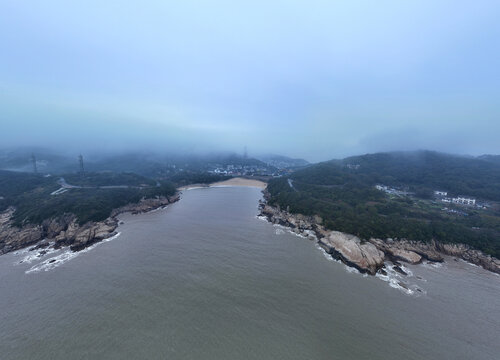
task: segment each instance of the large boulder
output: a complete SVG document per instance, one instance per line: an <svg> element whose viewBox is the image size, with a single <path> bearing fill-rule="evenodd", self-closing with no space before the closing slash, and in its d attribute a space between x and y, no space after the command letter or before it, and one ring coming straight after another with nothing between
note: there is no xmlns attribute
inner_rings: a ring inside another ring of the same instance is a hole
<svg viewBox="0 0 500 360"><path fill-rule="evenodd" d="M422 260L422 256L417 253L413 251L404 249L399 247L399 242L389 241L384 241L380 239L375 239L373 238L369 240L373 244L379 249L385 253L390 260L395 261L401 261L413 264L419 264Z"/></svg>
<svg viewBox="0 0 500 360"><path fill-rule="evenodd" d="M88 223L77 229L74 239L70 247L72 251L78 251L83 249L95 243L103 240L113 235L115 230L117 226L117 220L109 220L104 222Z"/></svg>
<svg viewBox="0 0 500 360"><path fill-rule="evenodd" d="M383 265L385 256L384 252L380 251L376 246L369 242L363 242L356 236L336 231L331 231L328 236L320 239L320 243L329 253L338 258L348 265L353 266L362 272L374 275Z"/></svg>
<svg viewBox="0 0 500 360"><path fill-rule="evenodd" d="M442 262L444 259L436 245L436 243L432 241L428 243L418 241L404 240L406 239L398 240L388 239L384 240L376 239L370 239L370 242L386 253L390 259L405 261L411 263L417 263L424 259L436 262ZM420 260L415 254L419 255L421 258Z"/></svg>

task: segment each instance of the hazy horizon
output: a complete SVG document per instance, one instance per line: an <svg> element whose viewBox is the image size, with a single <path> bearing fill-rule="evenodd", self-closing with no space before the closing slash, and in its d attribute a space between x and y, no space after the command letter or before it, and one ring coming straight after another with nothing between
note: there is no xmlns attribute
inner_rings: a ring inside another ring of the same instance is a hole
<svg viewBox="0 0 500 360"><path fill-rule="evenodd" d="M76 152L114 152L137 151L198 153L228 151L241 153L246 145L250 155L273 153L309 160L313 162L372 152L426 149L468 155L499 154L500 76L500 24L497 20L500 6L497 1L422 1L413 3L394 1L336 3L329 1L292 1L237 3L225 1L171 3L158 1L147 1L130 5L115 1L92 1L79 4L57 1L32 2L28 6L18 1L5 1L0 6L0 44L3 54L0 60L0 148L18 146L39 146Z"/></svg>

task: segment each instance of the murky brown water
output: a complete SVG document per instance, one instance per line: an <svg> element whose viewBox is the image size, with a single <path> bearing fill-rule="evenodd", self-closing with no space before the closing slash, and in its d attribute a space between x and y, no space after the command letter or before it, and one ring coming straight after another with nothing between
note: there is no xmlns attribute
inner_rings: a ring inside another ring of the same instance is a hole
<svg viewBox="0 0 500 360"><path fill-rule="evenodd" d="M39 260L18 264L30 254L8 254L0 257L0 359L318 359L499 359L500 353L500 277L462 262L451 261L439 268L428 266L410 266L413 276L406 280L424 292L409 296L380 279L349 272L344 265L330 260L311 242L288 233L256 218L260 190L251 188L211 188L186 191L181 201L164 210L136 216L126 215L117 238L99 245L72 258L67 254L54 253ZM43 261L58 255L58 262L43 266Z"/></svg>

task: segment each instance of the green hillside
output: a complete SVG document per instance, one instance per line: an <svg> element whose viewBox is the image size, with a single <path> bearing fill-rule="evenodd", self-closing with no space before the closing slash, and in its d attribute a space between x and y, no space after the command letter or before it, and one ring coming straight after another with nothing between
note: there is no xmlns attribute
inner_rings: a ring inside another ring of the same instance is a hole
<svg viewBox="0 0 500 360"><path fill-rule="evenodd" d="M372 154L321 163L296 172L289 178L274 179L269 184L270 204L278 204L283 208L289 207L290 212L322 216L327 228L355 234L363 238L378 237L406 238L423 241L435 240L453 243L465 243L500 258L500 211L497 203L500 199L500 165L481 159L422 151L418 152ZM468 195L487 201L490 207L486 209L446 204L432 198L433 190L446 190L452 195ZM402 196L390 195L376 189L375 184L383 184L411 192L413 196Z"/></svg>
<svg viewBox="0 0 500 360"><path fill-rule="evenodd" d="M131 203L137 202L143 198L149 198L157 196L171 196L176 192L174 184L167 182L159 183L138 175L125 173L125 174L108 173L104 174L94 173L88 174L83 178L70 174L63 177L72 185L78 185L89 186L84 188L71 188L54 195L54 191L61 188L58 182L60 177L46 177L34 174L5 171L0 171L0 211L4 210L10 206L15 206L14 220L17 226L26 223L40 223L46 219L68 213L72 213L76 215L80 223L84 223L88 221L101 221L108 217L113 209ZM116 186L111 188L98 188L102 186Z"/></svg>

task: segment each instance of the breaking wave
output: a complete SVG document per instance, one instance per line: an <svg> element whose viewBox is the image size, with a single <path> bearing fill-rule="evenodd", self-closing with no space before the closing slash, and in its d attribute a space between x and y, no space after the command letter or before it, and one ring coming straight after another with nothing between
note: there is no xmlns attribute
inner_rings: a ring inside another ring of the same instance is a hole
<svg viewBox="0 0 500 360"><path fill-rule="evenodd" d="M417 296L426 294L426 291L421 288L415 284L411 284L408 282L408 278L412 278L414 277L413 273L406 267L402 266L399 267L408 275L405 276L399 273L392 268L392 264L386 264L385 269L387 275L382 274L379 272L375 275L377 278L388 283L390 287L394 288L408 295L413 295ZM420 277L416 278L425 282L426 280Z"/></svg>
<svg viewBox="0 0 500 360"><path fill-rule="evenodd" d="M69 249L66 249L61 253L55 256L48 258L42 262L37 264L33 266L29 269L24 272L27 274L34 273L42 271L48 271L53 269L84 253L88 252L103 243L111 241L119 237L121 233L117 233L117 234L92 245L80 251L76 252ZM59 249L54 251L60 251Z"/></svg>

